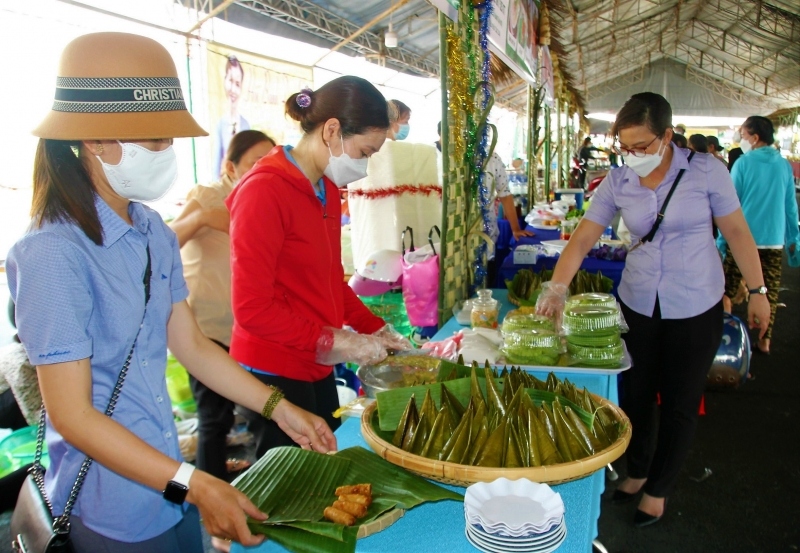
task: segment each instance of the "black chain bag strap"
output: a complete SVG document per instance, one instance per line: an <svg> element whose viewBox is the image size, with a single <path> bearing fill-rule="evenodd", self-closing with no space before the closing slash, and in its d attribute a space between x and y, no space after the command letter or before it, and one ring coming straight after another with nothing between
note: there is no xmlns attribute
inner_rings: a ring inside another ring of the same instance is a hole
<svg viewBox="0 0 800 553"><path fill-rule="evenodd" d="M65 505L64 513L60 516L54 517L51 503L47 497L44 482L44 468L41 463L46 425L46 414L44 405L42 405L37 435L37 443L34 462L20 491L15 509L11 520L10 529L13 550L23 553L70 553L74 551L70 541L70 515L87 473L93 462L92 457L86 456L79 470L78 475ZM144 324L144 317L121 370L105 412L106 416L111 417L116 406L132 357L139 334ZM145 296L145 310L150 297L151 263L149 245L147 250L147 262L143 281Z"/></svg>
<svg viewBox="0 0 800 553"><path fill-rule="evenodd" d="M685 171L685 169L681 169L676 177L660 210L657 214L656 219L651 229L648 234L641 238L637 244L632 247L629 251L632 251L646 243L652 241L663 219L667 207L673 194ZM693 157L695 152L691 151L686 162L690 162Z"/></svg>

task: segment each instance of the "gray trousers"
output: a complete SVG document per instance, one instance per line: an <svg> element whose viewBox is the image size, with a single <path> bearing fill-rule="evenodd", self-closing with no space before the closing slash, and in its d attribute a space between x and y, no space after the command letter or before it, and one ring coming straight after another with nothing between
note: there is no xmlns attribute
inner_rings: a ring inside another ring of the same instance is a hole
<svg viewBox="0 0 800 553"><path fill-rule="evenodd" d="M79 517L70 517L71 529L70 536L75 553L204 553L200 524L199 513L195 505L190 505L182 520L176 525L158 536L141 542L131 543L123 542L105 537L84 526Z"/></svg>

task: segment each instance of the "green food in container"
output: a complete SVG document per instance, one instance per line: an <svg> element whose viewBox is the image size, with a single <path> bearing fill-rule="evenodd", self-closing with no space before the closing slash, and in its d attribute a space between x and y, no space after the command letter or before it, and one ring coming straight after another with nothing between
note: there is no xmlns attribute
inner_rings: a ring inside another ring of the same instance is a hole
<svg viewBox="0 0 800 553"><path fill-rule="evenodd" d="M601 347L588 347L580 346L567 342L567 350L570 355L577 364L593 367L616 367L621 363L624 353L624 348L621 342L617 345L613 345Z"/></svg>
<svg viewBox="0 0 800 553"><path fill-rule="evenodd" d="M617 308L616 298L610 294L593 292L589 292L569 297L566 303L566 308L583 305L588 306L599 306Z"/></svg>
<svg viewBox="0 0 800 553"><path fill-rule="evenodd" d="M581 334L594 333L598 331L606 331L619 328L619 316L617 307L611 307L584 305L577 305L565 309L562 324L566 334Z"/></svg>
<svg viewBox="0 0 800 553"><path fill-rule="evenodd" d="M533 329L521 329L504 334L504 345L503 349L507 362L527 365L550 366L557 364L561 350L561 343L557 334L553 330Z"/></svg>
<svg viewBox="0 0 800 553"><path fill-rule="evenodd" d="M619 345L621 342L621 335L619 329L607 329L584 334L570 334L565 337L568 344L572 344L577 346L590 347L599 347Z"/></svg>
<svg viewBox="0 0 800 553"><path fill-rule="evenodd" d="M524 313L518 310L513 310L507 314L503 321L502 330L503 334L509 333L517 330L532 329L548 330L555 331L554 321L550 318L544 315L540 315L533 313Z"/></svg>

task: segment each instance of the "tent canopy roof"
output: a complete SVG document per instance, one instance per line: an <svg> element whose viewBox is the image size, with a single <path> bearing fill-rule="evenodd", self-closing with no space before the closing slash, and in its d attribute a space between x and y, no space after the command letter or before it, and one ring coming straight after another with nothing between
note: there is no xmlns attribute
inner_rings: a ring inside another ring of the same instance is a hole
<svg viewBox="0 0 800 553"><path fill-rule="evenodd" d="M743 107L737 114L766 113L800 104L800 2L791 0L542 0L550 10L555 50L562 53L559 60L569 82L588 105L588 111L597 111L600 106L610 106L623 95L652 89L666 95L676 113L711 115L733 114L740 103ZM344 42L341 52L360 56L395 69L419 76L438 76L439 44L438 11L426 1L375 0L227 0L227 9L218 16L243 26L329 48ZM224 0L175 0L185 5L193 4L206 12L222 4ZM390 22L399 39L399 47L388 49L382 43ZM507 87L509 96L519 96L523 87ZM392 7L397 7L390 16L379 17ZM620 103L603 109L618 110Z"/></svg>

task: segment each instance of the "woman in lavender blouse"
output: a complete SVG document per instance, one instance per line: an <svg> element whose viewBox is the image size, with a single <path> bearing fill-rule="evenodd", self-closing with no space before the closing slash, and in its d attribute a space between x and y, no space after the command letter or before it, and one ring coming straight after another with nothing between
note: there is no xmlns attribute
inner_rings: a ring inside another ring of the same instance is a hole
<svg viewBox="0 0 800 553"><path fill-rule="evenodd" d="M715 249L711 219L725 237L746 281L757 289L764 284L757 250L726 168L709 154L695 152L690 160L689 151L672 145L671 106L661 95L648 92L633 95L618 112L612 131L617 140L617 153L623 156L626 164L611 171L595 193L587 213L560 256L551 282L539 297L538 312L554 315L563 311L568 285L585 257L618 211L631 233L633 248L629 251L619 290L621 309L630 328L626 341L634 366L623 373L622 406L632 423L633 436L626 454L628 478L619 485L612 499L616 504L631 501L643 492L634 520L637 527L646 526L660 521L694 436L705 379L722 338L724 277L721 260ZM764 293L752 293L748 309L749 324L764 334L770 317L770 306ZM638 244L650 231L680 170L683 174L665 211L662 223L650 240ZM657 394L662 401L657 408Z"/></svg>

